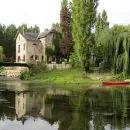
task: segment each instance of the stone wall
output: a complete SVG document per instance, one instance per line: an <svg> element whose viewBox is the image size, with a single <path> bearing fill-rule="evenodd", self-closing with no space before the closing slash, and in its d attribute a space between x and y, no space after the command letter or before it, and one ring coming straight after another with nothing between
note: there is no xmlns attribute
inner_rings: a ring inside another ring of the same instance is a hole
<svg viewBox="0 0 130 130"><path fill-rule="evenodd" d="M48 70L59 69L59 70L68 69L72 67L72 65L71 64L67 64L63 63L61 64L51 63L53 64L48 64L46 65Z"/></svg>
<svg viewBox="0 0 130 130"><path fill-rule="evenodd" d="M44 55L44 51L43 46L41 42L33 42L35 41L31 42L33 41L28 41L27 44L27 46L26 59L27 57L26 61L28 61L25 63L31 63L33 60L36 61L35 57L36 58L35 56L37 56L37 60L40 61L44 60L42 58Z"/></svg>
<svg viewBox="0 0 130 130"><path fill-rule="evenodd" d="M0 72L0 79L2 80L6 79L4 80L8 79L12 79L19 78L21 73L22 72L27 71L30 69L27 67L3 67L5 68L1 71L3 72Z"/></svg>

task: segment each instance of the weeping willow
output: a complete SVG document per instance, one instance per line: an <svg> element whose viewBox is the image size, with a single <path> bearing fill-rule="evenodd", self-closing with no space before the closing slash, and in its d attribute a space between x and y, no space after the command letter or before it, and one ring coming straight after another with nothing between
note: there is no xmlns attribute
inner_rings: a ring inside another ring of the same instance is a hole
<svg viewBox="0 0 130 130"><path fill-rule="evenodd" d="M97 45L96 43L97 49L99 54L97 55L100 55L103 59L104 68L111 69L113 65L114 57L114 49L115 51L114 47L115 48L113 35L111 30L110 30L107 28L106 28L101 32L100 33L98 37L97 37L96 41Z"/></svg>
<svg viewBox="0 0 130 130"><path fill-rule="evenodd" d="M130 67L130 62L129 60L130 56L129 52L130 46L129 36L128 32L123 32L125 33L120 34L117 41L115 50L114 65L114 72L117 73L122 73L124 77L125 76L130 72L129 65Z"/></svg>
<svg viewBox="0 0 130 130"><path fill-rule="evenodd" d="M105 66L106 67L110 69L113 67L113 63L114 59L113 54L114 56L114 42L112 33L109 29L108 31L108 35L105 39L107 40L104 42L104 48L103 46L104 50L103 53L104 59L103 57Z"/></svg>

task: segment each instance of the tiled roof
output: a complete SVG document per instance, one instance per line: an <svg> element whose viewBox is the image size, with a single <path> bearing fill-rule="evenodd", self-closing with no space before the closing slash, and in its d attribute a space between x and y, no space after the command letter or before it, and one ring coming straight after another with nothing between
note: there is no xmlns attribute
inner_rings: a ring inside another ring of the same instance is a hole
<svg viewBox="0 0 130 130"><path fill-rule="evenodd" d="M40 34L36 33L26 32L23 34L23 36L26 40L35 41L39 41L38 36Z"/></svg>
<svg viewBox="0 0 130 130"><path fill-rule="evenodd" d="M38 35L38 39L43 38L50 34L51 33L53 33L57 32L53 29L51 30L49 30L45 32L43 32Z"/></svg>

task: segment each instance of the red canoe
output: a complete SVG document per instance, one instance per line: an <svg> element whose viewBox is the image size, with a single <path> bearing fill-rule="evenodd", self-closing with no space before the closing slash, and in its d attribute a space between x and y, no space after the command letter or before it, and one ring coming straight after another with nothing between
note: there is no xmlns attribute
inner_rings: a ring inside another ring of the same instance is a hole
<svg viewBox="0 0 130 130"><path fill-rule="evenodd" d="M130 82L126 81L106 81L108 82L103 82L102 85L105 86L125 86L130 84Z"/></svg>

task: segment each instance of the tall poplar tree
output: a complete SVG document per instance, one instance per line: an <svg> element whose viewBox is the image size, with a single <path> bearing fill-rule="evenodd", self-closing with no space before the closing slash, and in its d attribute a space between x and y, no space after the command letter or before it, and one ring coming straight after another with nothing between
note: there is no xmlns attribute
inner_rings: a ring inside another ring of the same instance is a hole
<svg viewBox="0 0 130 130"><path fill-rule="evenodd" d="M74 51L77 56L78 59L80 63L80 66L85 69L86 72L89 71L90 65L90 60L92 49L93 43L92 36L93 38L92 30L94 27L95 22L96 18L96 15L97 11L96 11L98 4L98 0L73 0L72 7L72 20L73 18L72 27L72 31L73 39L75 43Z"/></svg>
<svg viewBox="0 0 130 130"><path fill-rule="evenodd" d="M110 65L109 68L111 65L113 63L109 63L113 61L112 60L111 57L112 59L111 53L112 55L111 51L112 51L111 47L113 47L113 43L112 39L113 40L111 32L109 28L109 24L108 20L107 13L104 9L101 15L100 13L99 13L96 20L96 24L95 29L96 27L95 31L96 29L95 34L95 39L96 43L95 47L95 51L98 62L100 62L102 59L105 63L104 62L105 67L106 65Z"/></svg>
<svg viewBox="0 0 130 130"><path fill-rule="evenodd" d="M61 4L60 20L60 25L62 33L62 38L60 46L60 48L62 56L68 58L72 48L72 41L71 26L71 13L70 8L68 2L68 0L63 0Z"/></svg>

